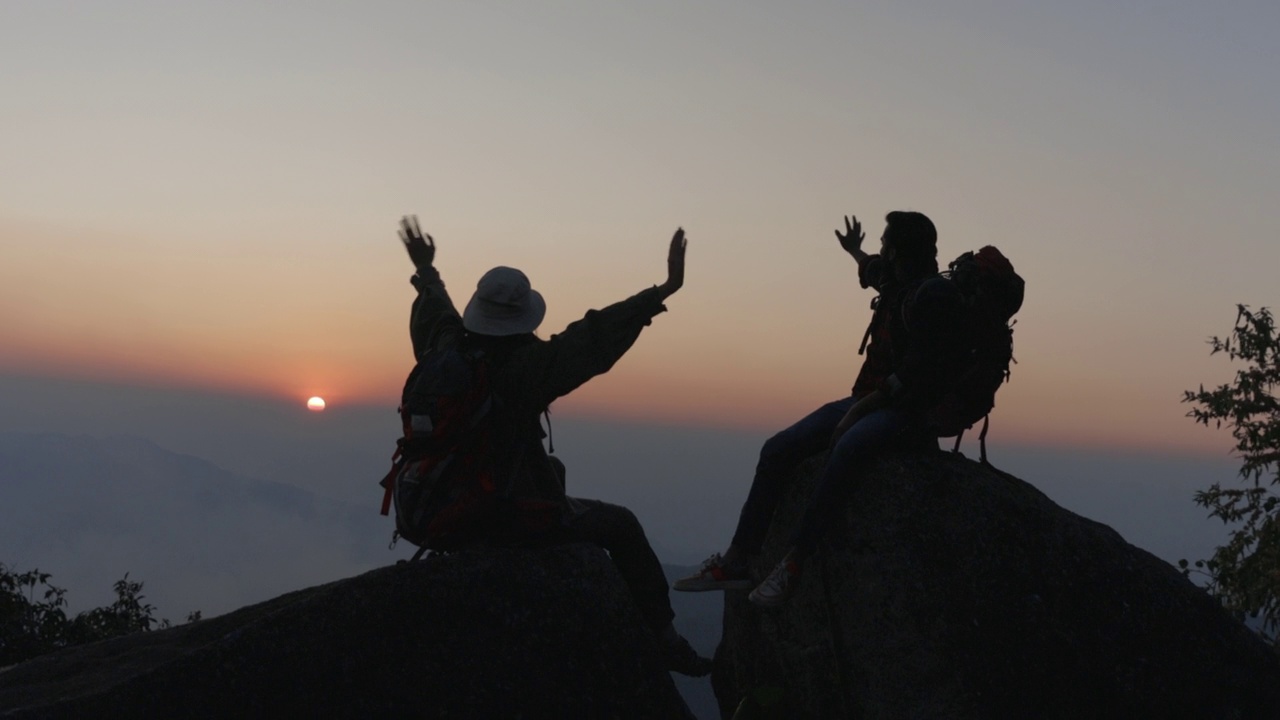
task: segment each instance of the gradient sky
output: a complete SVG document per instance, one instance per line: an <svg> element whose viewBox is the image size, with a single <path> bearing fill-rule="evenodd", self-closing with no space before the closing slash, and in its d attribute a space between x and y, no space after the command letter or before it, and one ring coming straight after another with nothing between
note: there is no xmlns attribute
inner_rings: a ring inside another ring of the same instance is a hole
<svg viewBox="0 0 1280 720"><path fill-rule="evenodd" d="M1185 420L1180 391L1230 378L1230 363L1207 355L1206 337L1229 332L1237 304L1275 305L1280 249L1280 73L1280 6L1273 2L848 2L540 2L6 2L0 11L0 372L237 391L279 397L393 405L411 359L405 330L411 268L394 235L399 215L414 212L439 243L438 265L460 306L483 271L497 263L522 267L549 301L544 336L596 308L663 280L665 243L678 224L690 233L687 285L615 370L562 403L568 412L754 428L779 427L849 390L870 299L832 233L844 213L859 213L873 246L888 210L916 208L935 219L942 258L994 242L1029 282L1017 328L1013 382L1000 392L992 431L1025 442L1222 452L1231 440Z"/></svg>

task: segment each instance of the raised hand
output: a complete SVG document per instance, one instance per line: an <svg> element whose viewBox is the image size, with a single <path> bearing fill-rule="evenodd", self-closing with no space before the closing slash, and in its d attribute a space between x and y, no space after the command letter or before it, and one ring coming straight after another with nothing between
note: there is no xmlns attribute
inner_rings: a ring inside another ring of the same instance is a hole
<svg viewBox="0 0 1280 720"><path fill-rule="evenodd" d="M683 228L678 228L670 243L667 262L668 268L668 276L665 282L659 288L664 299L673 294L681 288L684 282L685 256L687 244Z"/></svg>
<svg viewBox="0 0 1280 720"><path fill-rule="evenodd" d="M420 270L430 268L433 262L435 250L434 240L430 235L422 233L416 216L403 216L400 222L399 236L403 243L409 256L415 267Z"/></svg>
<svg viewBox="0 0 1280 720"><path fill-rule="evenodd" d="M853 215L844 217L845 227L845 233L843 234L837 229L835 233L843 249L856 259L861 252L861 244L865 237L858 219Z"/></svg>

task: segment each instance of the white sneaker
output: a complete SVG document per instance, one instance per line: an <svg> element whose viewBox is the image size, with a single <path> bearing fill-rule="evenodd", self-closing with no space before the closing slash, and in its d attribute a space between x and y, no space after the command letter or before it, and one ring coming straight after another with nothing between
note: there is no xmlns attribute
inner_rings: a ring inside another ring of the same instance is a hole
<svg viewBox="0 0 1280 720"><path fill-rule="evenodd" d="M749 600L756 606L770 608L780 606L789 598L798 583L800 572L799 564L788 558L784 558L771 572L767 578L749 594Z"/></svg>

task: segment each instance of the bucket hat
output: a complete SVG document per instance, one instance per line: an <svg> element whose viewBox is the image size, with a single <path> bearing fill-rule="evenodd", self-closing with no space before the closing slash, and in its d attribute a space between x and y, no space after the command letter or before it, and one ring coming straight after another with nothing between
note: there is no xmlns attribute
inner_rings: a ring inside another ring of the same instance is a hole
<svg viewBox="0 0 1280 720"><path fill-rule="evenodd" d="M492 269L483 275L477 284L477 288L463 312L463 325L470 332L494 336L505 336L533 332L540 324L545 315L546 306L543 297L533 289L526 275L518 269L502 266Z"/></svg>

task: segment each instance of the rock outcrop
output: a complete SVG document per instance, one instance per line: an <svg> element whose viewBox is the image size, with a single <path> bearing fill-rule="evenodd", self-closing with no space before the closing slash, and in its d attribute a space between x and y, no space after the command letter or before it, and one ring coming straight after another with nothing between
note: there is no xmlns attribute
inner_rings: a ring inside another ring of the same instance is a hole
<svg viewBox="0 0 1280 720"><path fill-rule="evenodd" d="M222 616L182 626L69 649L0 671L0 718L328 717L691 718L608 555L591 545L572 545L547 549L474 551L383 568L349 579L296 592Z"/></svg>
<svg viewBox="0 0 1280 720"><path fill-rule="evenodd" d="M725 718L745 699L759 717L812 718L1280 718L1280 660L1275 652L1169 564L1126 542L1112 529L1064 510L1028 483L952 454L932 454L884 459L848 490L847 505L828 531L820 553L807 564L796 595L782 609L766 611L752 606L744 592L726 593L724 636L716 654L713 684ZM766 574L785 550L824 458L815 458L799 468L791 491L777 515L757 571Z"/></svg>

